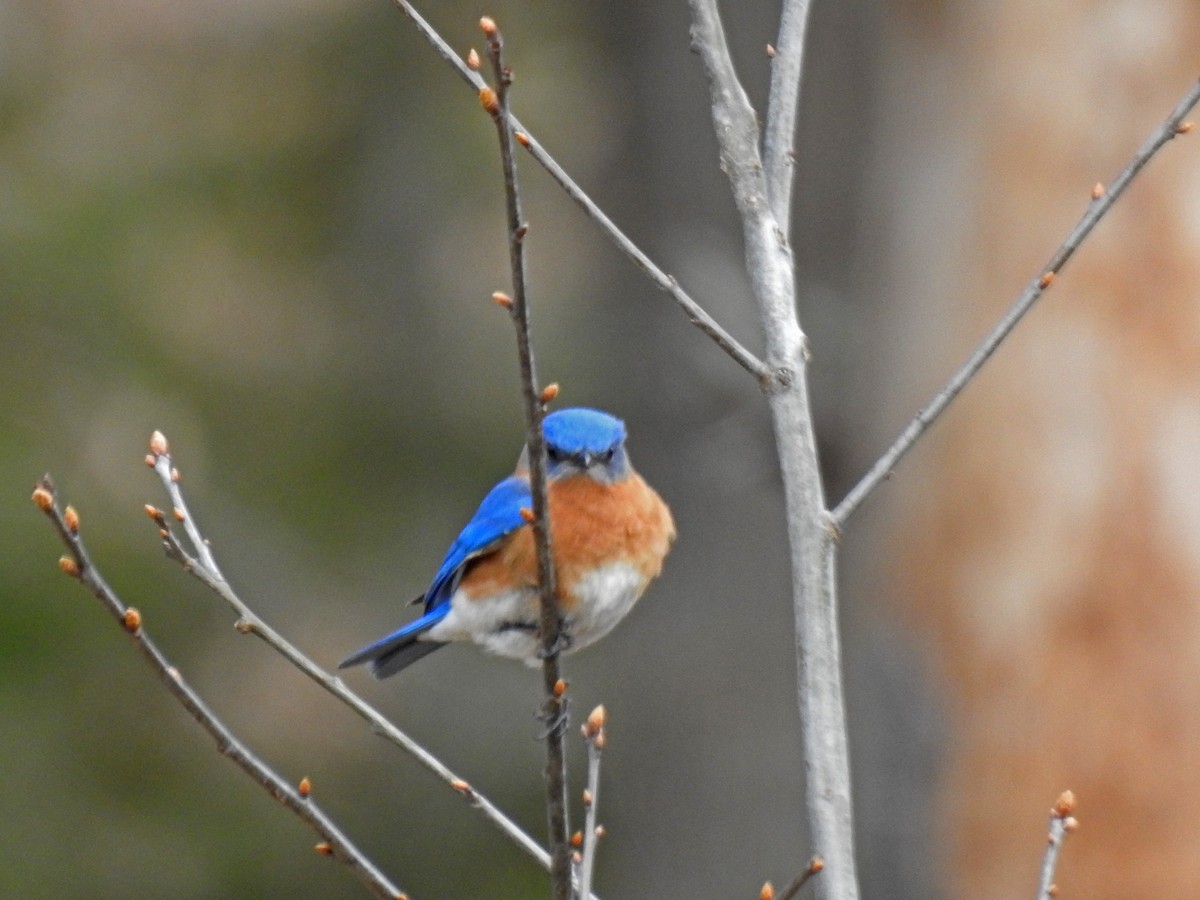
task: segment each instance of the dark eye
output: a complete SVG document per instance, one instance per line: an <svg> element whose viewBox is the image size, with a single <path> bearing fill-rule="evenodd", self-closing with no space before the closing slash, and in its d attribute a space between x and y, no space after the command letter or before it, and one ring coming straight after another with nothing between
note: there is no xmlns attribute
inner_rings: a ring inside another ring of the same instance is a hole
<svg viewBox="0 0 1200 900"><path fill-rule="evenodd" d="M552 445L547 445L546 450L547 460L552 465L560 464L565 458L565 454L558 448Z"/></svg>
<svg viewBox="0 0 1200 900"><path fill-rule="evenodd" d="M615 451L614 449L610 448L597 456L597 459L601 462L605 464L611 463L614 457Z"/></svg>

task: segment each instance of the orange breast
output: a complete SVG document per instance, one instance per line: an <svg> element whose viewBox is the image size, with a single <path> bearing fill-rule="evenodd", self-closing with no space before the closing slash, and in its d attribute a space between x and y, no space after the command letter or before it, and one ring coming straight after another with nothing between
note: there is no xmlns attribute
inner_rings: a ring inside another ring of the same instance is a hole
<svg viewBox="0 0 1200 900"><path fill-rule="evenodd" d="M616 562L626 562L640 571L646 583L659 574L676 529L666 503L633 471L625 480L608 486L585 476L574 476L551 482L548 491L552 541L560 606L569 611L574 604L573 586L579 579L600 566ZM518 586L531 588L537 584L536 554L530 525L521 527L493 553L472 563L463 580L463 587L472 599L481 599Z"/></svg>

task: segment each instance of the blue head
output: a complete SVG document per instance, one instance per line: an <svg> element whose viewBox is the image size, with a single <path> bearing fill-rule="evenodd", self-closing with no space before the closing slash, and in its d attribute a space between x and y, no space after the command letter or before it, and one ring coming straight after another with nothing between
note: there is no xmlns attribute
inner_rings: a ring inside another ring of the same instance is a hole
<svg viewBox="0 0 1200 900"><path fill-rule="evenodd" d="M613 483L625 477L629 470L629 463L624 444L626 433L623 421L603 412L585 408L567 408L548 414L543 421L543 431L545 439L550 478L559 478L571 475L582 474L605 483ZM527 468L528 450L522 453L520 468Z"/></svg>

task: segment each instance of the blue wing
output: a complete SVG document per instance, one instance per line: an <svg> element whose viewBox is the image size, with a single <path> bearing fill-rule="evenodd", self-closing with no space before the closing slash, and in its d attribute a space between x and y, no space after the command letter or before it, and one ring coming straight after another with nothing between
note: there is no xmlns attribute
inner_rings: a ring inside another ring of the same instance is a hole
<svg viewBox="0 0 1200 900"><path fill-rule="evenodd" d="M525 523L521 513L522 508L529 508L532 504L531 489L526 479L513 475L500 482L487 494L472 518L460 533L450 548L424 597L425 608L427 613L448 602L459 584L466 563L493 550L498 542Z"/></svg>
<svg viewBox="0 0 1200 900"><path fill-rule="evenodd" d="M421 617L351 655L338 666L344 668L369 662L373 673L380 678L387 677L442 646L440 642L419 639L421 635L443 619L450 610L450 599L457 588L468 562L492 551L504 537L525 524L521 509L531 507L531 493L528 481L518 476L510 476L498 484L487 494L474 515L450 547L430 586L422 598L425 611Z"/></svg>

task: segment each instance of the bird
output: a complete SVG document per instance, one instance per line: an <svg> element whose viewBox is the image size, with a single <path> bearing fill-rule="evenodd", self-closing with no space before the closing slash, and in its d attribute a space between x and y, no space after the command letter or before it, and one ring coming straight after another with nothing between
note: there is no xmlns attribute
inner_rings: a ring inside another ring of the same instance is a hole
<svg viewBox="0 0 1200 900"><path fill-rule="evenodd" d="M547 501L552 553L564 650L579 650L607 635L629 612L661 569L677 530L666 503L632 467L626 448L626 427L619 418L598 410L577 406L548 413L542 422L547 468ZM352 654L338 668L368 664L375 678L387 678L452 641L472 641L486 652L536 665L542 660L537 552L529 517L532 504L528 445L522 450L514 473L493 486L450 547L427 590L412 603L423 604L423 615Z"/></svg>

